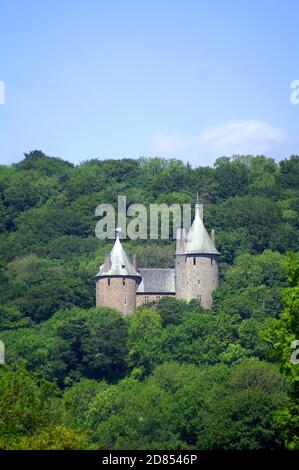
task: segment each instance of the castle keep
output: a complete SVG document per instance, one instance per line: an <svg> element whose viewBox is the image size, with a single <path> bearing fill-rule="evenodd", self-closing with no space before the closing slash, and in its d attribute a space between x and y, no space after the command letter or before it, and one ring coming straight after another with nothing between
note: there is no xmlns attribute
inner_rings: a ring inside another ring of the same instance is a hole
<svg viewBox="0 0 299 470"><path fill-rule="evenodd" d="M133 256L133 263L128 257L121 244L118 233L112 251L105 258L104 262L96 276L96 307L108 306L119 311L124 315L134 312L139 305L153 301L157 301L163 296L171 296L188 301L196 298L204 308L210 308L212 304L212 292L218 285L219 253L215 246L215 235L213 229L210 237L204 226L200 213L200 206L196 203L195 210L195 217L190 229L187 234L185 229L179 229L177 236L174 269L162 268L139 268L137 256Z"/></svg>

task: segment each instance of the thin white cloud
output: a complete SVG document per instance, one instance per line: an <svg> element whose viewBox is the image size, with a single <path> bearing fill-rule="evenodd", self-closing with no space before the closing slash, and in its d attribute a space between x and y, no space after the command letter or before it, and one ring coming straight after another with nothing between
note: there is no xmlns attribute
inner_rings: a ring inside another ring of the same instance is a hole
<svg viewBox="0 0 299 470"><path fill-rule="evenodd" d="M286 135L285 130L273 126L267 122L255 120L234 120L217 127L202 129L198 135L190 136L185 136L173 133L172 134L160 133L155 135L150 143L149 150L151 154L167 157L177 157L189 161L198 165L210 164L217 158L224 155L229 156L236 154L260 154L270 152L278 145L285 141Z"/></svg>

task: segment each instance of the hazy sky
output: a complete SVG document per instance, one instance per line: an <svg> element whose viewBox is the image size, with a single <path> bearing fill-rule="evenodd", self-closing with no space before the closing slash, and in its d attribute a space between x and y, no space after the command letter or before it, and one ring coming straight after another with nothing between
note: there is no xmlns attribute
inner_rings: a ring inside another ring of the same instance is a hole
<svg viewBox="0 0 299 470"><path fill-rule="evenodd" d="M105 0L42 0L0 0L0 79L5 83L5 104L0 105L0 163L20 161L24 152L35 149L76 162L91 158L111 158L149 156L177 157L196 165L211 164L218 156L238 153L264 153L279 160L299 151L299 105L290 104L291 82L299 78L298 1L250 0L223 1L177 0Z"/></svg>

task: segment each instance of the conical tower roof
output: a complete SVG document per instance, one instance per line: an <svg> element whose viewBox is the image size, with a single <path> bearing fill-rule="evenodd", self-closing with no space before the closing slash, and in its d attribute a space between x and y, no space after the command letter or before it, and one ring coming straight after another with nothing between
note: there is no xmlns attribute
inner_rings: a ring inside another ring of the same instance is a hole
<svg viewBox="0 0 299 470"><path fill-rule="evenodd" d="M195 217L191 227L187 235L186 240L186 254L212 254L219 255L219 253L215 246L215 245L204 226L202 219L200 216L200 207L198 202L195 207Z"/></svg>
<svg viewBox="0 0 299 470"><path fill-rule="evenodd" d="M122 246L119 238L119 234L117 233L116 239L113 247L110 253L110 262L108 267L106 264L101 265L100 269L96 276L96 277L105 276L129 276L141 278L140 274L134 269L133 265L130 260Z"/></svg>

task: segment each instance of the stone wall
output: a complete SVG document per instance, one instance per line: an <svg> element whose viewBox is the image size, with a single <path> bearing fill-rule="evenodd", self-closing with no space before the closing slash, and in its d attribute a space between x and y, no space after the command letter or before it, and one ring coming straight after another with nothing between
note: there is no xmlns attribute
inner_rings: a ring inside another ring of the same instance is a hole
<svg viewBox="0 0 299 470"><path fill-rule="evenodd" d="M175 297L175 294L151 294L137 293L136 298L136 306L138 307L141 305L152 302L156 302L157 301L161 298L166 296L167 297Z"/></svg>
<svg viewBox="0 0 299 470"><path fill-rule="evenodd" d="M218 279L219 275L218 268L218 257L215 255L176 255L176 298L188 301L195 299L199 300L201 304L204 308L211 308L212 304L212 293L218 286Z"/></svg>
<svg viewBox="0 0 299 470"><path fill-rule="evenodd" d="M217 286L218 288L218 261L217 256L208 255L204 256L205 255L196 256L188 255L186 263L187 265L187 300L189 301L193 299L198 299L204 308L211 308L212 304L212 293Z"/></svg>
<svg viewBox="0 0 299 470"><path fill-rule="evenodd" d="M96 285L96 306L98 307L105 306L113 308L119 311L124 315L130 314L136 310L136 283L135 279L126 277L104 277L97 279Z"/></svg>

